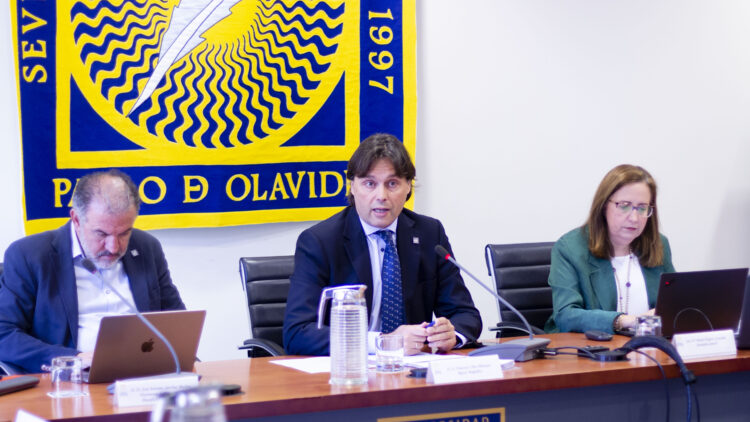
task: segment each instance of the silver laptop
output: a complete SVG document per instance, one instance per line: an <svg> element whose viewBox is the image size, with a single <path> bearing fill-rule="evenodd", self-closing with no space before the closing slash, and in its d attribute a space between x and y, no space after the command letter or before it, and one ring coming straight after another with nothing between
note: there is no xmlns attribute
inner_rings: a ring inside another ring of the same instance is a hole
<svg viewBox="0 0 750 422"><path fill-rule="evenodd" d="M658 292L655 313L662 317L662 334L669 339L675 333L702 331L716 329L737 329L744 299L746 279L748 272L746 267L736 269L667 273L662 273Z"/></svg>
<svg viewBox="0 0 750 422"><path fill-rule="evenodd" d="M120 379L176 372L175 363L168 348L135 314L127 315L109 316L102 318L90 368L83 377L90 383L105 383ZM182 371L192 371L204 322L206 310L197 311L173 311L142 313L169 341L177 354Z"/></svg>

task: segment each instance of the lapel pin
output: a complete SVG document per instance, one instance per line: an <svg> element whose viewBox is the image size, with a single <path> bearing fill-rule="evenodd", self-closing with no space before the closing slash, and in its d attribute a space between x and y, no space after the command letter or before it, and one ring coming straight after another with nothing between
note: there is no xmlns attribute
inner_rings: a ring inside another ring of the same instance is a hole
<svg viewBox="0 0 750 422"><path fill-rule="evenodd" d="M139 256L139 252L137 250L133 249L132 251L131 249L131 253L132 257L135 257Z"/></svg>
<svg viewBox="0 0 750 422"><path fill-rule="evenodd" d="M419 237L415 237L417 236L413 237L413 244L419 244L420 240L419 242Z"/></svg>

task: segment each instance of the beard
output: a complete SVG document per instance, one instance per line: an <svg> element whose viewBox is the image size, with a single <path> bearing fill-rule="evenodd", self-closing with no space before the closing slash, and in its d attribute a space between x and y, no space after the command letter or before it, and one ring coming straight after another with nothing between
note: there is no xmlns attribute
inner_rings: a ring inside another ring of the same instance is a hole
<svg viewBox="0 0 750 422"><path fill-rule="evenodd" d="M124 253L117 255L112 254L105 250L96 255L92 253L84 248L85 255L91 260L98 269L102 270L109 269L116 265L124 255Z"/></svg>

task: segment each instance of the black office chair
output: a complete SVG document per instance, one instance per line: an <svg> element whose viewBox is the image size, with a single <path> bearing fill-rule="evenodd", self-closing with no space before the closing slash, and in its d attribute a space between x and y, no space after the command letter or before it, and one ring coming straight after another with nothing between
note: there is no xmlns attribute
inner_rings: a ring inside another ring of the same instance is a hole
<svg viewBox="0 0 750 422"><path fill-rule="evenodd" d="M240 258L239 265L240 275L247 302L249 320L252 338L245 341L238 349L247 350L248 357L280 356L285 354L283 347L283 323L290 282L289 280L294 268L294 256L275 256L273 257L246 257Z"/></svg>
<svg viewBox="0 0 750 422"><path fill-rule="evenodd" d="M512 305L526 318L535 334L544 334L543 328L553 310L551 289L548 284L548 279L550 270L551 252L554 242L544 242L540 243L502 244L488 244L485 249L486 259L489 275L494 277L498 294ZM508 308L498 303L501 321L493 331L498 331L497 337L519 336L519 331L528 332L521 320Z"/></svg>

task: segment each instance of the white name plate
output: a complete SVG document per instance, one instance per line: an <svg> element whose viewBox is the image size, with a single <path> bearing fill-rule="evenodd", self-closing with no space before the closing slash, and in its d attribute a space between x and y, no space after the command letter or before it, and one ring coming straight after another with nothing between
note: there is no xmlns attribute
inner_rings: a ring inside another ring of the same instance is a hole
<svg viewBox="0 0 750 422"><path fill-rule="evenodd" d="M719 330L677 334L673 336L672 342L679 354L684 359L736 355L737 351L733 329L727 329L725 330Z"/></svg>
<svg viewBox="0 0 750 422"><path fill-rule="evenodd" d="M48 420L39 417L35 415L25 411L23 409L19 409L16 414L14 422L48 422Z"/></svg>
<svg viewBox="0 0 750 422"><path fill-rule="evenodd" d="M514 366L514 361L511 359L501 359L496 355L489 355L487 356L481 356L431 361L429 364L426 380L429 383L439 384L463 382L497 379L503 378L503 369L507 369Z"/></svg>
<svg viewBox="0 0 750 422"><path fill-rule="evenodd" d="M197 386L199 383L199 378L198 374L186 372L178 374L169 374L120 380L115 382L114 402L117 407L125 407L151 405L160 399L160 394L174 392L183 389Z"/></svg>

